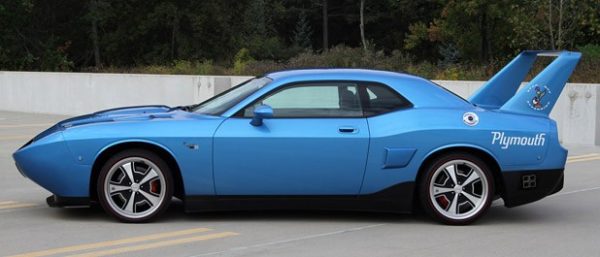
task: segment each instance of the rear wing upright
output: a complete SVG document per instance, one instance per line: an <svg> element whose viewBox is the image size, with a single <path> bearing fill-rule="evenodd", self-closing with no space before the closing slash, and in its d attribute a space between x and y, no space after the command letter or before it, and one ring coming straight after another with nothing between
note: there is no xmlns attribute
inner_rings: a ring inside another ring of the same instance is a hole
<svg viewBox="0 0 600 257"><path fill-rule="evenodd" d="M470 97L469 101L483 108L490 109L499 109L504 111L544 116L548 116L555 104L567 81L575 68L581 57L581 53L577 52L563 51L525 51L520 54L496 74L476 92ZM517 92L521 84L538 56L556 57L552 62L536 76L523 88Z"/></svg>

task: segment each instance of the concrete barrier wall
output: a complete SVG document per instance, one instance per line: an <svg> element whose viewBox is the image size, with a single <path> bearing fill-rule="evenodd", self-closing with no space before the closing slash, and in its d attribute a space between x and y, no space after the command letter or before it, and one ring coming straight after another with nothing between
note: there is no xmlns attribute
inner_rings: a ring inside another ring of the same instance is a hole
<svg viewBox="0 0 600 257"><path fill-rule="evenodd" d="M193 104L204 100L250 78L246 76L207 76L127 74L67 73L31 72L0 72L0 110L54 114L77 115L115 107L137 105L160 104L172 106ZM572 83L567 85L551 115L558 123L561 142L569 144L600 145L600 105L598 97L600 93L600 84L580 84ZM485 82L479 81L434 81L465 98L469 96Z"/></svg>
<svg viewBox="0 0 600 257"><path fill-rule="evenodd" d="M234 84L246 79L248 77L206 76L126 74L58 73L33 72L0 72L0 110L56 114L74 115L92 112L104 109L122 106L154 104L163 104L171 106L197 103L229 88Z"/></svg>

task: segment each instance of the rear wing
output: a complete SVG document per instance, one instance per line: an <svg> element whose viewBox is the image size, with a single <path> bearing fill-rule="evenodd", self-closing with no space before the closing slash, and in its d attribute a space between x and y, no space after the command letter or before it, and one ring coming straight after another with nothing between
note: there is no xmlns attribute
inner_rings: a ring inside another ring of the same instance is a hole
<svg viewBox="0 0 600 257"><path fill-rule="evenodd" d="M555 104L567 81L575 68L581 57L581 53L577 52L563 51L525 51L520 54L496 74L476 92L470 97L469 101L483 108L490 109L499 109L505 111L543 116L548 116ZM521 84L538 56L544 56L555 57L557 58L536 76L523 88L517 92Z"/></svg>

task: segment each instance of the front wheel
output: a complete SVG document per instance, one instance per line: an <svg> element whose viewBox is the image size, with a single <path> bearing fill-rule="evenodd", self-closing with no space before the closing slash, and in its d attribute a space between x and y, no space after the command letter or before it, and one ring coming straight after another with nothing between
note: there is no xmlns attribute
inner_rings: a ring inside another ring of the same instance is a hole
<svg viewBox="0 0 600 257"><path fill-rule="evenodd" d="M454 225L465 225L474 221L483 215L489 207L494 196L494 179L490 170L485 163L475 156L465 153L458 153L442 156L434 160L428 168L420 182L419 187L419 194L422 206L429 215L444 223Z"/></svg>
<svg viewBox="0 0 600 257"><path fill-rule="evenodd" d="M97 190L99 201L105 211L123 222L147 222L164 212L169 206L173 193L173 180L168 165L158 156L152 152L141 149L133 149L118 153L109 159L104 165L100 172L97 184Z"/></svg>

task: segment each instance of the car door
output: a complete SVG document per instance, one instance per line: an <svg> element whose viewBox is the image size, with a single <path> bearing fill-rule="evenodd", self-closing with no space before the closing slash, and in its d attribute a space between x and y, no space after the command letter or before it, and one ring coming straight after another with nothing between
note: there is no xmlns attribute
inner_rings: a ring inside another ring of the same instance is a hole
<svg viewBox="0 0 600 257"><path fill-rule="evenodd" d="M369 139L369 134L367 122L363 115L356 83L340 82L310 82L283 86L267 94L245 108L236 115L224 121L214 136L214 175L216 194L222 195L357 195L362 183L366 162ZM262 125L254 126L250 124L254 108L262 105L269 105L273 111L273 118L264 119Z"/></svg>

